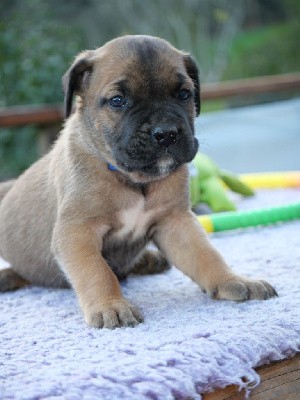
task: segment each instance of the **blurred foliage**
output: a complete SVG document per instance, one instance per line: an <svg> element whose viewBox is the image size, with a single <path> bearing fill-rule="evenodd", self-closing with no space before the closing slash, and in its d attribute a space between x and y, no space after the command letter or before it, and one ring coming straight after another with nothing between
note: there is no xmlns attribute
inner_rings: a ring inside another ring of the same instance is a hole
<svg viewBox="0 0 300 400"><path fill-rule="evenodd" d="M54 19L46 1L42 0L27 0L1 21L0 26L0 107L17 104L46 103L62 100L62 93L60 77L65 71L72 58L83 47L83 42L78 30L77 36L75 28L64 25Z"/></svg>
<svg viewBox="0 0 300 400"><path fill-rule="evenodd" d="M273 26L262 27L241 33L234 41L230 52L229 61L226 69L223 75L223 79L236 79L264 75L280 74L299 70L300 66L300 56L298 40L294 40L300 37L300 21L293 21L288 24L277 24Z"/></svg>
<svg viewBox="0 0 300 400"><path fill-rule="evenodd" d="M95 48L114 37L125 34L149 34L163 37L182 50L190 51L199 62L202 82L216 81L287 72L300 70L300 55L298 42L300 33L300 0L119 0L26 0L0 0L0 107L25 104L55 103L62 102L61 77L76 53L85 48ZM0 180L18 174L37 158L37 131L33 126L15 129L0 129ZM221 100L204 104L202 110L207 111L223 108L228 102Z"/></svg>
<svg viewBox="0 0 300 400"><path fill-rule="evenodd" d="M16 105L61 102L63 98L60 78L67 68L70 61L84 44L77 28L71 28L54 20L46 1L38 0L27 0L5 15L0 24L0 107ZM37 157L37 127L27 126L16 129L1 129L0 138L0 179L9 177L18 174L31 164Z"/></svg>
<svg viewBox="0 0 300 400"><path fill-rule="evenodd" d="M36 129L31 126L27 126L27 127L11 129L6 128L2 128L0 134L0 181L16 176L24 170L36 160L38 156L37 143L37 136Z"/></svg>
<svg viewBox="0 0 300 400"><path fill-rule="evenodd" d="M240 29L245 13L247 0L150 0L106 0L102 1L94 0L85 0L78 19L84 33L87 45L91 48L97 47L113 37L126 34L144 34L158 36L166 39L179 49L191 52L198 61L201 69L202 81L217 81L221 79L222 73L227 61L227 55L233 38ZM70 2L65 0L64 4L66 16L70 21L77 9L69 9Z"/></svg>

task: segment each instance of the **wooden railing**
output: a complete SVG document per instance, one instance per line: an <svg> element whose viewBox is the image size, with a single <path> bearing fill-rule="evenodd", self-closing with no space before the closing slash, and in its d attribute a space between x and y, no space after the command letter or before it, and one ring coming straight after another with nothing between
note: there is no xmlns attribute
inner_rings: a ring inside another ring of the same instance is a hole
<svg viewBox="0 0 300 400"><path fill-rule="evenodd" d="M203 90L201 96L203 100L208 100L232 97L237 96L245 96L287 91L300 89L300 72L292 73L280 75L266 76L225 82L214 84L207 84L203 85Z"/></svg>
<svg viewBox="0 0 300 400"><path fill-rule="evenodd" d="M225 98L237 96L246 96L271 92L277 92L293 90L300 90L300 73L290 73L290 74L270 76L232 81L225 82L214 84L202 84L201 96L202 100L208 100ZM0 109L0 127L10 127L31 124L45 125L57 123L63 121L63 109L61 104L46 105L18 106Z"/></svg>
<svg viewBox="0 0 300 400"><path fill-rule="evenodd" d="M300 89L300 72L281 75L268 76L225 82L214 84L202 84L201 96L202 100L206 100L221 99L238 96L248 96L257 95L265 93L269 93L298 90ZM13 127L22 126L30 124L35 124L41 126L41 132L40 139L42 152L47 149L49 137L53 134L53 127L63 121L63 108L61 104L46 104L44 105L17 106L0 109L0 127Z"/></svg>
<svg viewBox="0 0 300 400"><path fill-rule="evenodd" d="M22 126L30 124L45 125L57 123L63 121L63 107L59 104L47 104L43 105L16 106L0 109L0 127L11 127Z"/></svg>

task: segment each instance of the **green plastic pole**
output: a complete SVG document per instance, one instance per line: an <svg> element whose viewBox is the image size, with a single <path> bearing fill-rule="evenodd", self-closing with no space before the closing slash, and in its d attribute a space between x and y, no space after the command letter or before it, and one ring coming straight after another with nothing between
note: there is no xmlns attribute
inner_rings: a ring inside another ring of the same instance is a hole
<svg viewBox="0 0 300 400"><path fill-rule="evenodd" d="M243 211L226 212L207 215L198 217L199 222L203 221L203 225L208 232L215 232L240 228L251 227L270 224L282 221L287 221L300 218L300 202L296 202L285 205L266 208Z"/></svg>

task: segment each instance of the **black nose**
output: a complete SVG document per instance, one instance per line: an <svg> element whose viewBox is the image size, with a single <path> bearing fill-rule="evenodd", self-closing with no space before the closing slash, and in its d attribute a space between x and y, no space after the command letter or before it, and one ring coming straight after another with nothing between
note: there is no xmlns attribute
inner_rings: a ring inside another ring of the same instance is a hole
<svg viewBox="0 0 300 400"><path fill-rule="evenodd" d="M152 134L155 139L158 143L158 144L163 146L167 148L168 147L176 142L177 138L177 134L178 132L176 128L177 127L168 127L164 128L160 127L157 127L152 130Z"/></svg>

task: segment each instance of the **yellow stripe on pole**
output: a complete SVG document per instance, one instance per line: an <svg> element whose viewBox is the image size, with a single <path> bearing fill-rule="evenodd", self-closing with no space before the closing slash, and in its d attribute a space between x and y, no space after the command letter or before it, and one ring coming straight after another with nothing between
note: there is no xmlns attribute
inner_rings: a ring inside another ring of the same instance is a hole
<svg viewBox="0 0 300 400"><path fill-rule="evenodd" d="M286 172L270 172L262 173L242 174L238 177L242 180L242 182L248 185L253 189L266 188L271 188L269 189L275 188L296 187L300 187L300 171L288 171Z"/></svg>
<svg viewBox="0 0 300 400"><path fill-rule="evenodd" d="M210 233L214 231L214 228L212 220L209 216L197 216L198 220L203 227L207 233Z"/></svg>

